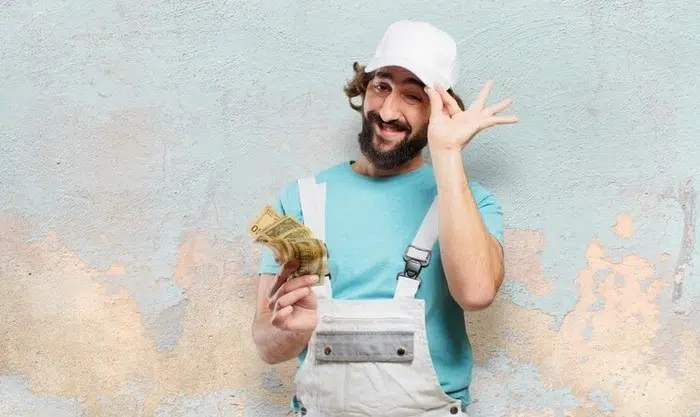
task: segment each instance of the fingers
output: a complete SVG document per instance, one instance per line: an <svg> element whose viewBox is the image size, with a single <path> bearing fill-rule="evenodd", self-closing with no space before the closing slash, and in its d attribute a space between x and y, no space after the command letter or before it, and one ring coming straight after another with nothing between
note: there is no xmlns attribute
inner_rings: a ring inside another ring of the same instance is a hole
<svg viewBox="0 0 700 417"><path fill-rule="evenodd" d="M493 79L488 79L478 94L476 99L474 103L478 108L482 109L485 107L487 99L490 93L494 83Z"/></svg>
<svg viewBox="0 0 700 417"><path fill-rule="evenodd" d="M288 281L279 286L275 293L269 297L268 309L273 310L281 298L287 294L299 289L307 288L312 285L317 283L319 279L318 276L312 275L308 275L304 276L301 276Z"/></svg>
<svg viewBox="0 0 700 417"><path fill-rule="evenodd" d="M300 276L290 280L286 283L285 283L281 289L285 293L290 292L299 288L308 287L315 284L319 282L319 277L316 275L303 275L305 276Z"/></svg>
<svg viewBox="0 0 700 417"><path fill-rule="evenodd" d="M280 269L277 275L275 282L268 292L268 299L272 297L279 289L289 278L289 277L294 271L298 267L298 263L294 260L292 260L280 266Z"/></svg>
<svg viewBox="0 0 700 417"><path fill-rule="evenodd" d="M277 312L272 315L271 324L277 327L281 327L282 325L291 315L293 313L294 307L290 305L278 310Z"/></svg>
<svg viewBox="0 0 700 417"><path fill-rule="evenodd" d="M492 116L508 108L513 102L512 98L507 98L496 104L485 108L486 102L493 86L494 82L490 78L484 85L484 86L478 94L474 104L476 106L483 109L482 113L485 117L481 127L482 129L499 124L510 124L519 122L521 120L516 116Z"/></svg>
<svg viewBox="0 0 700 417"><path fill-rule="evenodd" d="M304 298L311 294L312 290L309 286L298 288L283 295L278 299L274 309L279 310L289 306L292 306Z"/></svg>
<svg viewBox="0 0 700 417"><path fill-rule="evenodd" d="M495 124L510 124L517 123L521 120L516 116L496 116L492 118L494 120Z"/></svg>
<svg viewBox="0 0 700 417"><path fill-rule="evenodd" d="M448 116L453 116L453 115L462 111L459 106L456 100L442 87L438 87L437 90L440 95L442 101Z"/></svg>
<svg viewBox="0 0 700 417"><path fill-rule="evenodd" d="M443 114L443 101L439 93L435 89L430 86L426 86L425 90L429 98L431 111L430 114L430 119L434 120L439 117Z"/></svg>
<svg viewBox="0 0 700 417"><path fill-rule="evenodd" d="M510 124L517 123L521 120L516 116L495 116L491 117L485 118L483 123L481 124L480 129L484 129L495 125L504 124Z"/></svg>
<svg viewBox="0 0 700 417"><path fill-rule="evenodd" d="M488 115L492 115L501 112L513 103L513 100L509 98L503 100L499 103L484 109L484 113Z"/></svg>
<svg viewBox="0 0 700 417"><path fill-rule="evenodd" d="M306 301L304 300L311 295L312 295L313 291L309 286L303 286L283 294L276 302L272 309L271 325L282 328L289 328L289 326L294 324L289 322L295 309L316 309L316 300L312 297Z"/></svg>
<svg viewBox="0 0 700 417"><path fill-rule="evenodd" d="M284 283L285 283L286 279L281 273L278 273L275 281L268 291L267 297L269 301L274 295Z"/></svg>

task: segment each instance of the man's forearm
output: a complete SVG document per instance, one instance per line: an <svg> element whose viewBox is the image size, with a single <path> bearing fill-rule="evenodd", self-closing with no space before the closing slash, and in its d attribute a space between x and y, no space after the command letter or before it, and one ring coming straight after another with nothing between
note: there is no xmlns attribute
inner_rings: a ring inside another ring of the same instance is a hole
<svg viewBox="0 0 700 417"><path fill-rule="evenodd" d="M500 245L489 233L485 226L471 191L464 169L460 150L441 150L435 151L431 149L431 155L437 186L439 214L439 238L441 255L450 293L463 309L470 311L483 309L491 303L503 279L502 255Z"/></svg>
<svg viewBox="0 0 700 417"><path fill-rule="evenodd" d="M270 323L270 313L264 313L259 315L255 321L253 327L253 339L260 356L267 364L275 364L292 359L301 353L308 343L313 332L296 332L278 329Z"/></svg>

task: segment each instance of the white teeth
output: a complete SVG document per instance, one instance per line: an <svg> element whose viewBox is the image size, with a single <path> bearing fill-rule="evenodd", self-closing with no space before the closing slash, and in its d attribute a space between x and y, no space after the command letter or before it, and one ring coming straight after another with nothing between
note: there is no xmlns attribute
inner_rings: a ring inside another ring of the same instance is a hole
<svg viewBox="0 0 700 417"><path fill-rule="evenodd" d="M384 124L378 124L378 127L382 130L393 133L400 133L404 132L404 130L396 127Z"/></svg>

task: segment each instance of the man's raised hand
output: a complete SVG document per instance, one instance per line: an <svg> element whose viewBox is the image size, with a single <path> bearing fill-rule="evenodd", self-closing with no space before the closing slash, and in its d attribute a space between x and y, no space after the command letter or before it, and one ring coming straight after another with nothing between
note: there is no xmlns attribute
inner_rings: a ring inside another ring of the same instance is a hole
<svg viewBox="0 0 700 417"><path fill-rule="evenodd" d="M510 124L520 122L517 116L496 115L511 105L512 101L509 97L492 106L486 105L494 81L489 80L485 84L472 104L464 110L460 109L456 100L444 89L440 87L431 88L427 85L426 90L430 100L431 111L428 132L428 137L431 150L461 150L477 133L489 127L500 124Z"/></svg>

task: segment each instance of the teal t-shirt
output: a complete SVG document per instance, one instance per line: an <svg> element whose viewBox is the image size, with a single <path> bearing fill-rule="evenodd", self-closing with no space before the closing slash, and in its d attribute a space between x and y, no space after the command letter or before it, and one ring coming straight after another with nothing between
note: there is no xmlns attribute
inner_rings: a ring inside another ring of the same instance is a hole
<svg viewBox="0 0 700 417"><path fill-rule="evenodd" d="M340 299L373 299L393 297L396 284L396 274L404 269L403 253L412 240L436 195L436 187L432 166L425 164L411 172L391 177L377 178L361 175L354 171L349 161L322 171L315 176L318 183L326 182L326 243L329 254L328 264L333 297ZM421 271L421 284L415 296L425 300L426 312L426 328L430 352L438 379L446 394L460 400L466 405L472 401L469 392L473 362L472 348L466 331L463 311L450 295L442 267L438 241L436 241L429 266ZM491 194L477 182L470 180L470 188L488 231L502 243L503 237L503 219L501 207ZM273 206L279 212L303 221L297 183L293 180L281 189ZM261 264L261 273L276 274L279 268L270 251L264 248ZM300 365L305 358L305 350L298 359Z"/></svg>

